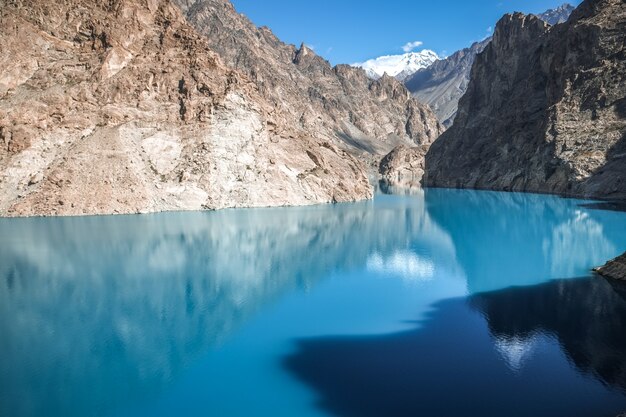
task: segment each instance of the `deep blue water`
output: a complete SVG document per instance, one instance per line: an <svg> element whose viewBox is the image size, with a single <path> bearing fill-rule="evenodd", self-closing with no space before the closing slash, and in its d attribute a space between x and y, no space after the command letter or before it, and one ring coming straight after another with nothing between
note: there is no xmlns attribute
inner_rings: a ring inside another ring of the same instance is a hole
<svg viewBox="0 0 626 417"><path fill-rule="evenodd" d="M371 202L330 206L111 217L0 219L0 416L11 416L196 416L239 417L406 416L613 417L626 410L626 288L592 275L589 270L626 250L626 213L604 205L550 196L431 189L413 196L379 195Z"/></svg>

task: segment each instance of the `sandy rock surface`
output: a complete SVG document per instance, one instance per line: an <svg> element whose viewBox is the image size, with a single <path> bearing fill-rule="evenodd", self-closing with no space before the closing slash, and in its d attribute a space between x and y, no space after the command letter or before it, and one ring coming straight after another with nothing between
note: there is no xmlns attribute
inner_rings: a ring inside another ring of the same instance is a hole
<svg viewBox="0 0 626 417"><path fill-rule="evenodd" d="M373 194L362 163L329 140L293 125L293 119L284 109L267 99L250 77L226 65L204 37L188 24L179 9L166 0L116 0L104 3L79 0L63 0L52 3L41 0L0 0L0 201L0 216L102 214L310 204L368 199Z"/></svg>

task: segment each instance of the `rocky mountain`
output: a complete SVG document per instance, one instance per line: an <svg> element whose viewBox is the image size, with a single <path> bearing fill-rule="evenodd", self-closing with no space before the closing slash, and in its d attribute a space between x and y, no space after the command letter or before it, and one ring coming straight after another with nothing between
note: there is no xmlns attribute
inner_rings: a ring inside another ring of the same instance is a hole
<svg viewBox="0 0 626 417"><path fill-rule="evenodd" d="M410 52L400 55L393 55L383 56L360 63L351 64L352 66L363 68L369 77L375 79L382 77L385 73L401 81L404 81L419 70L427 67L439 59L439 56L433 51L425 49L419 52Z"/></svg>
<svg viewBox="0 0 626 417"><path fill-rule="evenodd" d="M411 96L402 83L389 76L372 81L363 70L346 65L332 66L304 44L298 48L281 42L267 27L258 28L245 16L236 12L229 0L175 0L193 26L205 36L211 48L217 52L227 65L247 75L258 88L261 95L288 116L296 128L346 149L363 160L372 162L377 165L381 157L399 144L412 145L432 142L444 130L429 107L421 104Z"/></svg>
<svg viewBox="0 0 626 417"><path fill-rule="evenodd" d="M566 22L573 11L574 11L575 7L568 3L564 3L564 4L554 9L550 9L540 14L535 15L540 19L553 26L554 25Z"/></svg>
<svg viewBox="0 0 626 417"><path fill-rule="evenodd" d="M425 156L429 148L428 144L413 147L401 146L397 147L382 159L379 168L379 173L382 177L382 181L388 186L395 187L400 190L420 190L425 168Z"/></svg>
<svg viewBox="0 0 626 417"><path fill-rule="evenodd" d="M585 0L564 24L551 26L535 16L517 13L503 17L497 24L493 40L475 60L467 92L461 100L454 125L432 145L426 156L425 184L433 186L486 188L490 189L555 193L589 197L626 198L626 55L626 3L622 0Z"/></svg>
<svg viewBox="0 0 626 417"><path fill-rule="evenodd" d="M457 110L459 100L466 91L469 82L471 69L475 58L491 41L491 36L481 41L476 42L469 47L456 52L447 58L437 61L426 68L417 71L411 76L405 79L405 83L408 89L422 102L430 105L443 124L448 127L453 123ZM567 3L536 16L551 25L565 22L575 8Z"/></svg>
<svg viewBox="0 0 626 417"><path fill-rule="evenodd" d="M428 67L418 71L404 81L406 86L418 100L431 106L441 122L448 127L452 124L457 111L458 101L465 92L469 81L471 69L476 55L483 51L487 44L491 41L491 37L482 41L476 42L470 47L461 50L444 59L436 61Z"/></svg>
<svg viewBox="0 0 626 417"><path fill-rule="evenodd" d="M1 50L0 80L0 215L71 215L297 204L307 204L368 198L372 195L362 164L328 141L313 137L291 125L291 119L259 93L258 87L242 74L227 67L202 36L187 24L179 10L166 0L118 0L105 3L66 0L52 4L41 0L1 0L0 46Z"/></svg>
<svg viewBox="0 0 626 417"><path fill-rule="evenodd" d="M207 25L209 37L202 36L188 24L178 8L166 0L113 0L103 3L80 0L64 0L50 4L42 0L0 0L0 211L0 215L68 215L143 212L309 204L370 198L372 193L363 164L345 150L375 158L397 143L432 142L442 129L429 109L411 98L402 84L389 77L373 82L362 71L343 66L333 68L306 48L297 49L280 43L267 29L256 29L226 1L195 4L193 17L219 16L219 22L239 23L244 26ZM239 31L251 37L253 49L241 49L241 42L251 41ZM245 58L264 57L253 63Z"/></svg>

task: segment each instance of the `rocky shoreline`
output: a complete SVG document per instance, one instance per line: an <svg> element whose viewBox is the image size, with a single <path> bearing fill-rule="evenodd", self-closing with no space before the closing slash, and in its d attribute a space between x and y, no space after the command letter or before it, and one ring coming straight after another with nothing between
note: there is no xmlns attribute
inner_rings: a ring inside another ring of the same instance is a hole
<svg viewBox="0 0 626 417"><path fill-rule="evenodd" d="M595 272L605 277L622 281L626 281L626 252L624 254L608 262L604 266L593 269Z"/></svg>

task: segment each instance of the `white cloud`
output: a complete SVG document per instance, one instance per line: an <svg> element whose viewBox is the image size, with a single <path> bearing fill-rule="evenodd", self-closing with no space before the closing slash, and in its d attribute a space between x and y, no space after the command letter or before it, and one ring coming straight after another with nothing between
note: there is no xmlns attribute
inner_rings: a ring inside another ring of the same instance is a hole
<svg viewBox="0 0 626 417"><path fill-rule="evenodd" d="M409 42L402 47L403 51L407 53L412 51L417 48L424 44L420 41L412 41L414 42Z"/></svg>
<svg viewBox="0 0 626 417"><path fill-rule="evenodd" d="M486 33L492 33L493 31L493 27L491 26L489 26L486 31L488 32Z"/></svg>

